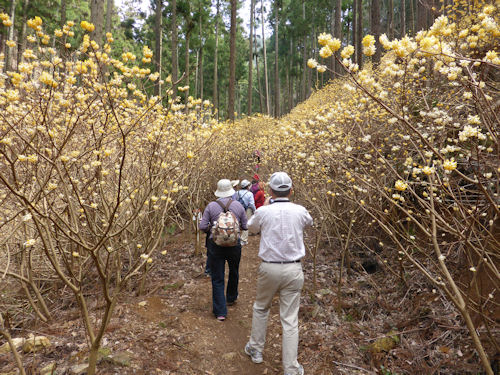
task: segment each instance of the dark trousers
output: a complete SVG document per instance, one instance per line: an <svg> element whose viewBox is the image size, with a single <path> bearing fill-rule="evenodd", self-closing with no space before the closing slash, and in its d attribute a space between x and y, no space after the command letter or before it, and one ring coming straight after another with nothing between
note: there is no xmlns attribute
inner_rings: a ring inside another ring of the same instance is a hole
<svg viewBox="0 0 500 375"><path fill-rule="evenodd" d="M207 241L208 249L208 261L211 274L212 286L213 312L215 316L227 316L227 309L226 302L232 302L236 300L238 296L239 266L241 255L241 245L239 244L233 247L221 247L216 245L211 239ZM224 293L224 289L225 262L227 261L229 269L229 273L226 293Z"/></svg>

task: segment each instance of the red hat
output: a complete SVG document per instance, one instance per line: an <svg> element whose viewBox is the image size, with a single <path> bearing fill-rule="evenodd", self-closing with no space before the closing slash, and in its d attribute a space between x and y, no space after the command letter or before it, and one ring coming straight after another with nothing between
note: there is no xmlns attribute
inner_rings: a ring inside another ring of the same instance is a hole
<svg viewBox="0 0 500 375"><path fill-rule="evenodd" d="M253 179L258 181L259 179L260 181L260 178L258 174L254 174Z"/></svg>

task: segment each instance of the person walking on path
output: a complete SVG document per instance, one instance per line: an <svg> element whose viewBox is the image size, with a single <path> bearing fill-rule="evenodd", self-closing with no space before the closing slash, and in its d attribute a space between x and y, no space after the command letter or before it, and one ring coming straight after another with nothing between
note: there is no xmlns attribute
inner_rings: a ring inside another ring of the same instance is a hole
<svg viewBox="0 0 500 375"><path fill-rule="evenodd" d="M234 194L233 197L234 200L238 200L245 210L247 218L248 220L252 216L256 209L256 207L253 194L249 190L251 183L245 179L240 182L241 189ZM248 231L243 230L241 234L241 245L248 245Z"/></svg>
<svg viewBox="0 0 500 375"><path fill-rule="evenodd" d="M210 233L207 243L208 255L208 262L210 270L212 285L212 292L213 312L218 321L224 321L227 315L227 305L231 305L235 303L238 297L239 267L241 256L241 244L239 238L236 246L220 246L215 243L213 239L213 233ZM247 218L243 206L237 201L235 201L231 198L235 192L233 188L230 180L224 179L218 181L215 195L218 199L209 203L205 209L202 218L199 224L199 229L208 233L210 232L212 227L217 221L222 212L228 211L233 213L237 220L242 230L247 230ZM229 271L226 293L224 293L224 284L225 264L227 260Z"/></svg>
<svg viewBox="0 0 500 375"><path fill-rule="evenodd" d="M259 191L259 185L260 178L258 174L254 174L252 179L251 186L249 190L253 193L253 194L255 198L255 194Z"/></svg>
<svg viewBox="0 0 500 375"><path fill-rule="evenodd" d="M264 205L266 199L264 190L265 188L264 182L260 181L258 183L259 190L255 193L254 197L256 209Z"/></svg>
<svg viewBox="0 0 500 375"><path fill-rule="evenodd" d="M262 363L263 359L262 353L264 348L267 326L267 321L272 300L275 294L279 292L280 300L280 318L283 330L282 339L282 358L285 375L304 375L304 370L297 360L299 335L298 328L298 314L300 303L300 296L304 281L301 260L305 255L305 247L303 241L303 232L305 227L313 224L313 219L304 207L290 202L289 198L291 194L292 180L285 172L276 172L270 177L269 185L273 202L258 209L248 222L249 232L261 232L261 237L258 257L262 259L258 272L256 298L253 308L253 314L251 336L244 350L254 363Z"/></svg>

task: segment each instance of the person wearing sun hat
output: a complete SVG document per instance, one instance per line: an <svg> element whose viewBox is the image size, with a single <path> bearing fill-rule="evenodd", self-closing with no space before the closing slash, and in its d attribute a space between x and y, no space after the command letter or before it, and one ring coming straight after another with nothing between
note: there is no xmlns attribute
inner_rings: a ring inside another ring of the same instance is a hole
<svg viewBox="0 0 500 375"><path fill-rule="evenodd" d="M255 302L253 308L252 328L250 338L244 350L254 363L262 363L269 312L274 295L280 293L280 317L283 331L282 338L282 358L285 375L304 375L304 370L297 360L299 335L298 328L298 313L300 305L300 297L304 279L302 269L301 260L305 255L305 248L303 240L304 227L313 225L313 219L304 207L289 201L292 190L292 181L286 172L276 172L270 177L269 184L272 203L260 207L250 219L248 223L249 232L262 232L258 256L263 260L259 267Z"/></svg>
<svg viewBox="0 0 500 375"><path fill-rule="evenodd" d="M212 283L212 292L213 312L218 321L224 321L227 315L227 305L231 305L235 303L238 297L239 267L241 256L241 244L239 240L236 246L224 247L219 246L212 240L212 236L210 233L207 241L208 259L208 265L210 270ZM202 219L199 224L199 229L209 234L214 222L217 222L220 214L224 211L221 205L234 214L240 225L241 230L247 230L247 217L244 208L237 200L233 200L232 197L235 193L232 181L225 179L220 179L217 184L217 189L214 194L218 199L209 203L203 213ZM226 293L224 291L225 287L224 282L225 264L227 260L229 271Z"/></svg>

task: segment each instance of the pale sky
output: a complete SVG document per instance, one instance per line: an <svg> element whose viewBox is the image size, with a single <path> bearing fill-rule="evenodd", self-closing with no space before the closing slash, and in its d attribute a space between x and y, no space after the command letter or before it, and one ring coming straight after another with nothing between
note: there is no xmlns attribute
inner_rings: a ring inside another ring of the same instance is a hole
<svg viewBox="0 0 500 375"><path fill-rule="evenodd" d="M239 11L239 17L243 19L243 25L247 33L250 20L250 10L251 0L241 0L242 5ZM149 0L138 0L139 6L139 10L146 13L152 12L149 6L150 2ZM126 4L132 2L129 0L115 0L115 4L118 8L119 14L123 11L126 6ZM267 11L270 9L269 0L264 0L264 5ZM266 36L269 36L272 31L271 30L269 24L266 27ZM256 0L256 10L260 10L260 1ZM133 9L137 9L136 3L134 3ZM261 33L260 29L259 27L257 33L259 34ZM215 9L213 9L213 13L215 13Z"/></svg>

